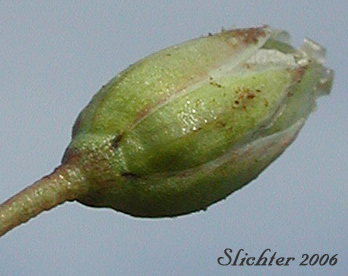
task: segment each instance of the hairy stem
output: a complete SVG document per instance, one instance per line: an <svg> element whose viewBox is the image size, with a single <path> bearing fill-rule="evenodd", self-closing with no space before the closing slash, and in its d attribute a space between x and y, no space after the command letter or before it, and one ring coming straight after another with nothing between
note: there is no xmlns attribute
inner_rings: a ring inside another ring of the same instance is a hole
<svg viewBox="0 0 348 276"><path fill-rule="evenodd" d="M78 168L69 164L65 164L58 167L49 175L37 181L31 186L26 188L2 204L0 206L0 236L4 235L10 230L34 217L43 211L48 210L66 201L72 201L76 199L87 191L85 180L83 176Z"/></svg>

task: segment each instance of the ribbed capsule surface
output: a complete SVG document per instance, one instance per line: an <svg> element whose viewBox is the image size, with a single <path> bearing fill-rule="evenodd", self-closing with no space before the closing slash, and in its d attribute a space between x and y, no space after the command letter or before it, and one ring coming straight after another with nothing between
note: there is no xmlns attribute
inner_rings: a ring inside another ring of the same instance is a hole
<svg viewBox="0 0 348 276"><path fill-rule="evenodd" d="M298 50L291 46L286 32L274 30L268 27L232 30L196 39L158 52L136 63L117 76L99 91L79 116L73 128L73 139L64 156L63 163L77 157L83 165L88 176L91 194L79 201L88 205L114 208L133 215L153 217L180 215L203 209L228 195L253 179L282 152L292 142L315 105L315 98L330 91L333 73L322 65L325 55L324 49L311 40L305 40L303 47Z"/></svg>

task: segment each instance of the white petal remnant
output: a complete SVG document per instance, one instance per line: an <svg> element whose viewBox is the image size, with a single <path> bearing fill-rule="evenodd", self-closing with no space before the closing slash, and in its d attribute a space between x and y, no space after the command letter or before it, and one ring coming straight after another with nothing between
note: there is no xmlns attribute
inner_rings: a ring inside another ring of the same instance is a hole
<svg viewBox="0 0 348 276"><path fill-rule="evenodd" d="M296 62L294 55L290 54L286 54L274 49L259 49L256 53L249 58L246 62L252 66L254 65L265 66L276 66L280 68L288 67L289 68L293 69L299 66Z"/></svg>
<svg viewBox="0 0 348 276"><path fill-rule="evenodd" d="M301 48L301 49L309 58L314 59L319 63L322 64L325 62L326 53L326 49L322 47L322 46L310 39L309 38L305 38L304 42Z"/></svg>

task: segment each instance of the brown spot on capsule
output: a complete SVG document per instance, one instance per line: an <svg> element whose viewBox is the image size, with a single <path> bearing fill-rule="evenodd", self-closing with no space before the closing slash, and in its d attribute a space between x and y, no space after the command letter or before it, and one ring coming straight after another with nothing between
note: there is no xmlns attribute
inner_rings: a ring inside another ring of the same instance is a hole
<svg viewBox="0 0 348 276"><path fill-rule="evenodd" d="M265 103L265 107L268 107L269 103L267 99L264 99Z"/></svg>
<svg viewBox="0 0 348 276"><path fill-rule="evenodd" d="M114 149L115 149L117 148L119 144L122 139L123 135L115 135L117 136L113 139L112 144L111 144Z"/></svg>
<svg viewBox="0 0 348 276"><path fill-rule="evenodd" d="M232 108L234 109L238 108L240 104L239 100L235 100L232 104Z"/></svg>
<svg viewBox="0 0 348 276"><path fill-rule="evenodd" d="M210 79L210 84L215 86L219 88L223 87L222 86L222 85L218 83L215 81L214 81L213 77L208 78Z"/></svg>
<svg viewBox="0 0 348 276"><path fill-rule="evenodd" d="M249 92L247 95L247 99L252 99L257 96L252 92Z"/></svg>
<svg viewBox="0 0 348 276"><path fill-rule="evenodd" d="M137 120L143 119L142 118L146 117L146 116L148 113L150 109L151 108L147 107L141 110L137 113L137 118L136 116Z"/></svg>
<svg viewBox="0 0 348 276"><path fill-rule="evenodd" d="M216 122L217 125L223 127L227 126L226 125L226 123L221 121Z"/></svg>
<svg viewBox="0 0 348 276"><path fill-rule="evenodd" d="M235 34L238 39L247 44L253 43L257 43L259 37L265 37L266 35L265 29L263 28L250 28L248 29L241 29L235 30Z"/></svg>
<svg viewBox="0 0 348 276"><path fill-rule="evenodd" d="M138 179L138 176L135 174L129 172L125 172L125 173L120 174L128 180L133 181Z"/></svg>

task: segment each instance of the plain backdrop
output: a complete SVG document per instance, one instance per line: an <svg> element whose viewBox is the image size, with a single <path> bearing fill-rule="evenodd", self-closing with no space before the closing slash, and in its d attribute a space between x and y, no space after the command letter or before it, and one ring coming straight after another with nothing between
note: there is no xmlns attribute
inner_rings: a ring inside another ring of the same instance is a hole
<svg viewBox="0 0 348 276"><path fill-rule="evenodd" d="M63 153L71 138L71 128L77 115L101 86L126 67L149 54L168 46L226 28L255 26L265 24L290 31L294 45L299 46L306 35L328 48L326 65L335 70L336 76L331 96L319 99L317 111L312 114L297 139L286 152L254 181L225 200L212 206L206 211L174 219L139 219L108 209L92 209L76 203L67 203L41 215L0 238L0 275L204 275L348 275L348 226L347 219L348 203L348 123L347 78L348 44L348 3L344 0L326 1L156 1L14 1L0 1L0 198L1 202L51 171L59 164ZM268 248L280 256L297 258L289 267L223 267L218 265L217 258L223 255L224 248L243 249L250 255L258 255ZM304 253L337 255L338 263L334 266L298 266Z"/></svg>

